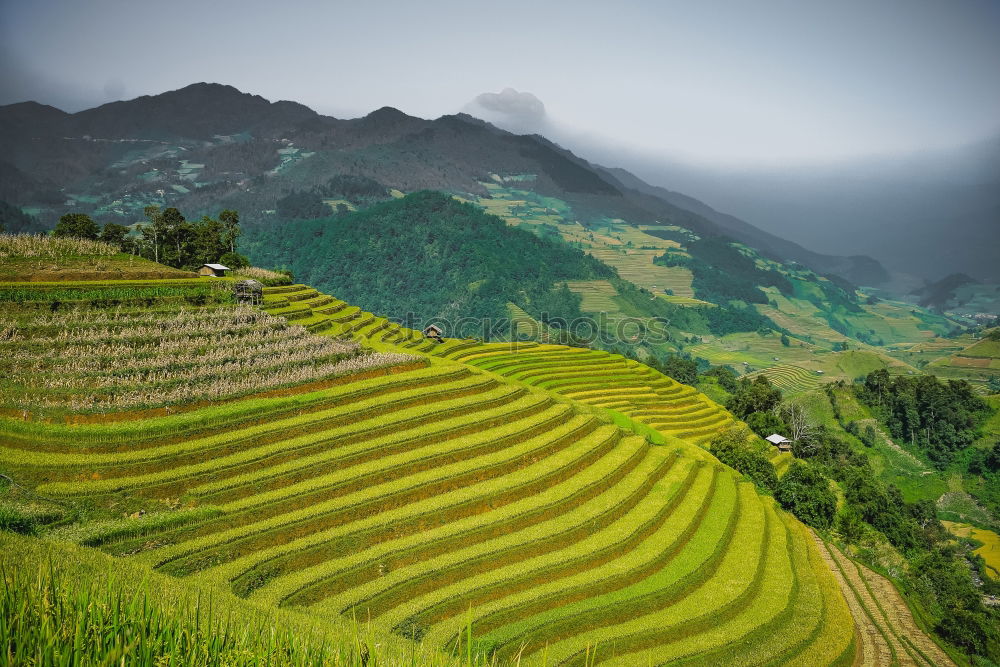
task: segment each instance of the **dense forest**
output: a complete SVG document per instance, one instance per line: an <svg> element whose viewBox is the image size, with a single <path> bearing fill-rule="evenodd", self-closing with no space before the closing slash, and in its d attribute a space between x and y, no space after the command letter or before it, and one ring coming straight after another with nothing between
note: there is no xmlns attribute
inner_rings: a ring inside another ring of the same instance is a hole
<svg viewBox="0 0 1000 667"><path fill-rule="evenodd" d="M241 246L257 265L290 268L300 280L370 311L401 319L412 316L414 324L441 319L446 326L454 326L462 318L502 320L508 318L507 303L514 303L539 320L580 318L580 297L556 285L561 280L615 278L614 270L578 250L506 225L501 219L439 192L423 191L359 211L315 220L294 220L249 232ZM447 329L447 334L481 335L481 329L471 323L461 330Z"/></svg>
<svg viewBox="0 0 1000 667"><path fill-rule="evenodd" d="M0 200L0 232L15 233L36 233L44 230L44 226L35 218L25 213L19 208L8 203L8 202Z"/></svg>
<svg viewBox="0 0 1000 667"><path fill-rule="evenodd" d="M981 434L979 428L991 411L987 403L973 392L971 385L965 381L940 382L935 376L891 376L884 368L869 374L855 390L858 398L871 407L880 421L886 425L893 437L909 443L923 452L939 467L943 467L952 461L956 454L972 444Z"/></svg>
<svg viewBox="0 0 1000 667"><path fill-rule="evenodd" d="M276 204L276 213L281 220L326 218L334 213L341 214L348 212L347 204L341 202L333 208L325 201L334 200L342 200L358 207L364 207L390 199L389 190L384 186L370 178L345 174L339 174L329 179L326 183L307 190L293 190L278 200Z"/></svg>

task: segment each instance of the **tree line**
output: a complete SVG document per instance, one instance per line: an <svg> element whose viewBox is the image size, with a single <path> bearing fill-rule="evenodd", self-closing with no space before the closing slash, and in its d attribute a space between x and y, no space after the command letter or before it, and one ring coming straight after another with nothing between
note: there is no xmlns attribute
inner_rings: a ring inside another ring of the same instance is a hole
<svg viewBox="0 0 1000 667"><path fill-rule="evenodd" d="M234 269L249 266L248 259L236 252L236 243L241 234L239 213L231 209L224 210L215 218L204 216L197 220L188 220L175 206L164 209L151 205L143 210L147 220L132 227L109 222L101 226L88 215L79 212L62 215L53 232L53 236L83 238L103 241L119 247L122 251L173 267L193 271L205 263L220 263Z"/></svg>

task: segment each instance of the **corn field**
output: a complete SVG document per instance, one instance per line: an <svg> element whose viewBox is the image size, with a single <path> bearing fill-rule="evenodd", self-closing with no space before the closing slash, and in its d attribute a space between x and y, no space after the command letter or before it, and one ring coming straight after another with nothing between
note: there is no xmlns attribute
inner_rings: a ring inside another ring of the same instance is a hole
<svg viewBox="0 0 1000 667"><path fill-rule="evenodd" d="M4 378L0 385L0 402L9 409L32 412L58 410L81 412L105 412L175 405L196 401L217 400L303 383L313 382L372 368L403 363L413 358L404 354L363 354L357 343L312 335L304 329L251 307L235 306L154 311L74 309L62 312L30 314L0 320L0 370Z"/></svg>
<svg viewBox="0 0 1000 667"><path fill-rule="evenodd" d="M0 234L0 258L21 257L56 258L69 255L114 255L121 252L117 246L96 240L28 234Z"/></svg>

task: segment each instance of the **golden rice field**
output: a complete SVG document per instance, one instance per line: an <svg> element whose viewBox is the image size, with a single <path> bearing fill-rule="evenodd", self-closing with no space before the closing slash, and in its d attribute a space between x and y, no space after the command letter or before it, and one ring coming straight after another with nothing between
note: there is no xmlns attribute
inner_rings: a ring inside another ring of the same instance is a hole
<svg viewBox="0 0 1000 667"><path fill-rule="evenodd" d="M961 537L971 538L983 544L974 550L976 554L982 557L986 564L987 573L995 579L1000 580L1000 535L992 531L975 527L970 524L947 521L941 521L951 533Z"/></svg>
<svg viewBox="0 0 1000 667"><path fill-rule="evenodd" d="M588 253L617 270L620 277L655 293L662 293L664 289L671 289L675 296L693 298L694 294L691 284L691 271L683 267L668 267L654 264L653 259L663 254L662 250L622 249L592 248L587 250Z"/></svg>
<svg viewBox="0 0 1000 667"><path fill-rule="evenodd" d="M951 657L921 629L915 621L907 604L898 591L889 580L847 557L840 549L815 537L823 558L833 570L845 594L853 616L857 624L860 648L858 662L864 665L908 664L931 667L955 665Z"/></svg>
<svg viewBox="0 0 1000 667"><path fill-rule="evenodd" d="M826 379L814 371L790 364L779 364L757 372L753 373L747 377L762 375L768 378L772 384L787 393L798 393L817 388Z"/></svg>

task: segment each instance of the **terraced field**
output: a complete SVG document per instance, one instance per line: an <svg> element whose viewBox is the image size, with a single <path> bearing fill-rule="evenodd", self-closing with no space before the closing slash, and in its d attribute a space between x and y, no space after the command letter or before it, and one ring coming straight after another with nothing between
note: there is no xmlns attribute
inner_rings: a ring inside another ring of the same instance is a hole
<svg viewBox="0 0 1000 667"><path fill-rule="evenodd" d="M581 311L595 313L613 313L619 311L619 306L614 299L618 294L616 289L610 282L603 280L595 280L591 281L567 281L568 289L582 296Z"/></svg>
<svg viewBox="0 0 1000 667"><path fill-rule="evenodd" d="M652 263L653 259L663 254L662 250L594 248L592 248L586 251L610 266L614 267L622 278L656 293L661 293L665 289L671 289L675 296L693 298L694 294L691 284L691 271L683 267L667 267Z"/></svg>
<svg viewBox="0 0 1000 667"><path fill-rule="evenodd" d="M380 629L464 655L467 650L525 664L657 664L670 661L814 664L850 664L856 655L853 628L844 599L804 527L698 446L733 418L694 390L617 355L537 343L497 345L456 339L440 344L304 286L267 288L266 311L289 319L303 338L344 336L387 351L408 351L420 358L386 356L397 364L224 402L168 412L134 413L116 423L81 424L1 419L0 468L37 495L96 508L122 506L149 512L92 524L77 538L112 555L268 606L296 608L317 618L368 617ZM204 312L209 319L226 305Z"/></svg>
<svg viewBox="0 0 1000 667"><path fill-rule="evenodd" d="M834 570L847 598L855 620L858 624L861 649L862 665L884 665L889 664L939 666L956 664L949 655L918 627L906 603L891 582L860 564L848 558L835 546L823 543L819 538L814 536L824 558Z"/></svg>
<svg viewBox="0 0 1000 667"><path fill-rule="evenodd" d="M514 349L504 344L478 344L453 350L441 350L443 355L530 385L536 386L586 404L618 412L655 429L663 434L702 444L733 422L731 415L692 388L681 384L642 364L607 352L553 345Z"/></svg>
<svg viewBox="0 0 1000 667"><path fill-rule="evenodd" d="M814 371L790 364L780 364L751 374L747 377L754 377L758 375L764 375L778 388L789 393L798 393L817 388L825 379Z"/></svg>

